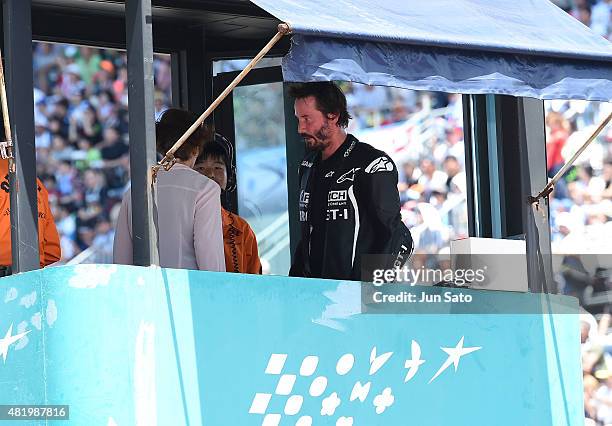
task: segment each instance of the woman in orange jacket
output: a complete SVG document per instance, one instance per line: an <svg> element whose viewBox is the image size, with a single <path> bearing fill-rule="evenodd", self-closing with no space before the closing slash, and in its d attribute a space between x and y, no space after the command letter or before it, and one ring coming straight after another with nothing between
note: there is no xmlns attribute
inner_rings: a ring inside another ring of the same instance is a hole
<svg viewBox="0 0 612 426"><path fill-rule="evenodd" d="M258 253L257 242L254 232L246 221L238 215L228 211L222 207L222 218L224 249L226 268L227 272L234 272L256 274L261 274L262 269ZM213 141L206 144L198 158L194 167L195 170L213 180L221 187L222 193L229 190L233 190L234 184L228 186L228 174L231 181L235 183L235 177L233 173L228 171L231 167L231 145L224 137L216 133Z"/></svg>
<svg viewBox="0 0 612 426"><path fill-rule="evenodd" d="M43 267L58 261L61 257L60 240L51 210L49 206L47 190L37 178L38 231L39 241L39 246L40 266ZM8 160L4 159L0 159L0 267L9 267L12 263L11 238L10 211L9 176L8 175Z"/></svg>

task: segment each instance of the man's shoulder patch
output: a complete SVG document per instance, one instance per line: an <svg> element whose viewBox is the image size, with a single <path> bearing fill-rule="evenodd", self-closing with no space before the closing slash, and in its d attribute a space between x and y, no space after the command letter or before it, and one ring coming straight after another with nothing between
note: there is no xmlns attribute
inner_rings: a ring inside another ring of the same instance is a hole
<svg viewBox="0 0 612 426"><path fill-rule="evenodd" d="M394 167L393 162L386 156L381 156L369 163L369 165L365 168L365 172L371 174L379 172L393 171Z"/></svg>

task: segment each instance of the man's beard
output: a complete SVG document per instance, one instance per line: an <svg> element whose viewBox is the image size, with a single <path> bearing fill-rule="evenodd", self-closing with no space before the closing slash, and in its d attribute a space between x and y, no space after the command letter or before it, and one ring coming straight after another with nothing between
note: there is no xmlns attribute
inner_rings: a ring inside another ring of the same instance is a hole
<svg viewBox="0 0 612 426"><path fill-rule="evenodd" d="M300 133L300 136L304 139L307 149L311 151L323 151L329 146L330 142L328 139L329 137L329 127L326 123L321 126L321 128L313 135L305 133Z"/></svg>

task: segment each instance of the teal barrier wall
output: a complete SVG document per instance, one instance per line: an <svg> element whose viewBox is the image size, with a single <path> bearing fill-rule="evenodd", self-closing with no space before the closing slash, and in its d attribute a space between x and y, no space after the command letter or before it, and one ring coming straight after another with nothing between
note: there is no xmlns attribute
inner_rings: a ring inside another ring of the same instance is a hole
<svg viewBox="0 0 612 426"><path fill-rule="evenodd" d="M107 265L50 268L0 279L0 338L25 333L24 337L7 345L5 360L0 359L0 404L69 404L71 421L56 424L95 425L370 425L582 425L583 415L578 316L574 314L498 313L496 306L575 306L573 300L560 296L461 291L475 296L486 314L360 314L360 283L298 279ZM423 289L429 295L443 290ZM41 424L24 421L12 424Z"/></svg>

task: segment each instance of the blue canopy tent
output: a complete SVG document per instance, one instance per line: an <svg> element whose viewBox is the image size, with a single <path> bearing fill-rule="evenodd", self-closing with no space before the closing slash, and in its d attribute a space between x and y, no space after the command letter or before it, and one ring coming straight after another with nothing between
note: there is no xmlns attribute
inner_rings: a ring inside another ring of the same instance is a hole
<svg viewBox="0 0 612 426"><path fill-rule="evenodd" d="M389 0L374 7L369 0L340 0L332 2L321 0L302 2L294 0L254 0L253 2L290 25L293 32L291 48L283 63L283 74L286 81L346 80L361 83L414 89L474 94L504 94L545 99L583 99L595 101L612 101L612 44L594 33L547 0L502 1L448 0L419 1Z"/></svg>

